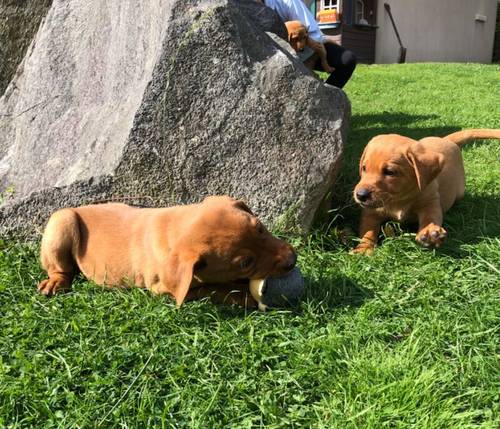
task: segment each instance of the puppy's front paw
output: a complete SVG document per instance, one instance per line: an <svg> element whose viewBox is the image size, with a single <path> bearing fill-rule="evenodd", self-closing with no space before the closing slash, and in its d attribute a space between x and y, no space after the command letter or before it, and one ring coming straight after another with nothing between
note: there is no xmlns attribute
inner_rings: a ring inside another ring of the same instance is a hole
<svg viewBox="0 0 500 429"><path fill-rule="evenodd" d="M333 73L335 70L335 68L329 65L326 59L326 51L325 53L325 57L321 59L321 64L325 72L329 73Z"/></svg>
<svg viewBox="0 0 500 429"><path fill-rule="evenodd" d="M67 280L63 279L53 279L49 278L40 282L37 287L39 292L44 295L51 296L56 294L62 291L70 289L70 284Z"/></svg>
<svg viewBox="0 0 500 429"><path fill-rule="evenodd" d="M441 246L447 236L447 232L445 229L438 225L431 223L418 232L416 239L417 242L424 247L433 248L437 248Z"/></svg>
<svg viewBox="0 0 500 429"><path fill-rule="evenodd" d="M374 245L365 243L361 243L349 253L354 254L360 254L362 255L369 256L373 255L374 251Z"/></svg>

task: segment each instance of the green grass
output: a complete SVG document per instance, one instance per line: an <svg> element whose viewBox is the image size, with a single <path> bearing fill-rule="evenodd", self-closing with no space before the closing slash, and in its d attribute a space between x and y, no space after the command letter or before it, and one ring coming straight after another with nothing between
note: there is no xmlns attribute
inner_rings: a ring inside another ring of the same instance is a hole
<svg viewBox="0 0 500 429"><path fill-rule="evenodd" d="M359 67L346 90L352 102L353 115L343 170L335 189L331 228L322 226L305 238L292 239L300 253L299 263L307 279L307 297L298 310L262 314L195 301L177 310L168 298L156 298L143 291L106 291L80 279L71 293L47 299L35 293L35 283L44 276L37 262L37 247L4 244L0 256L0 427L206 427L429 428L495 428L500 426L500 339L500 194L500 141L477 142L464 148L468 185L466 197L444 218L451 237L440 251L425 251L414 244L414 233L407 229L384 241L372 259L348 254L346 246L336 236L345 225L355 229L359 213L349 197L357 176L357 160L364 145L375 134L395 131L414 138L444 134L467 127L500 127L500 66L454 65L402 65Z"/></svg>

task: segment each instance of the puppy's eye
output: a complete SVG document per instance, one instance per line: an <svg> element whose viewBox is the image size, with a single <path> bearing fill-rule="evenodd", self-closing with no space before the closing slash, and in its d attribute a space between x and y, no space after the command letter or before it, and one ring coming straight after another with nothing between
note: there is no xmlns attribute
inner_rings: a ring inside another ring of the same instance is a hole
<svg viewBox="0 0 500 429"><path fill-rule="evenodd" d="M251 256L246 256L248 257L243 258L240 263L240 266L242 270L245 270L251 267L255 261L255 258Z"/></svg>
<svg viewBox="0 0 500 429"><path fill-rule="evenodd" d="M362 167L362 171L365 172L366 170L366 165L363 165Z"/></svg>
<svg viewBox="0 0 500 429"><path fill-rule="evenodd" d="M382 171L383 175L388 176L394 176L396 174L395 171L387 168L384 168Z"/></svg>

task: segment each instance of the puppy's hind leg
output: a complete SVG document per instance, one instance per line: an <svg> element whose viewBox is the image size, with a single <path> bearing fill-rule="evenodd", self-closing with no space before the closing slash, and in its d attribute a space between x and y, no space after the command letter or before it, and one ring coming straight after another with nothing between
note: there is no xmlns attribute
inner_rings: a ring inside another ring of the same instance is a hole
<svg viewBox="0 0 500 429"><path fill-rule="evenodd" d="M74 276L78 269L74 256L80 240L79 225L79 220L77 215L72 209L65 209L55 212L50 218L44 232L41 245L41 259L42 267L48 272L48 279L44 280L38 284L38 291L43 294L49 296L70 288Z"/></svg>

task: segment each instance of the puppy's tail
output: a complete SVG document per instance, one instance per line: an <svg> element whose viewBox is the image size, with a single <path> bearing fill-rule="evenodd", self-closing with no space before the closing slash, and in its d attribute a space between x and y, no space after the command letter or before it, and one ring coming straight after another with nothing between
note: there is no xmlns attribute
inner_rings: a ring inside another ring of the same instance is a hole
<svg viewBox="0 0 500 429"><path fill-rule="evenodd" d="M455 143L459 146L461 146L471 140L478 139L500 139L500 129L472 129L468 130L465 130L453 133L443 138Z"/></svg>

